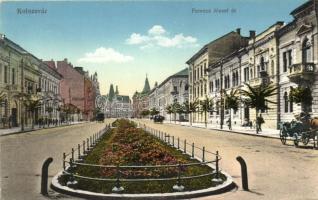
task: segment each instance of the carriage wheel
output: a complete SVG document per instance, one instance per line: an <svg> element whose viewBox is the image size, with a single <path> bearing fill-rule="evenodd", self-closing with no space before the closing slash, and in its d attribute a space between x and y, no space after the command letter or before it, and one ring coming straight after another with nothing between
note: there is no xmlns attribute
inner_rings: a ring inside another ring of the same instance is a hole
<svg viewBox="0 0 318 200"><path fill-rule="evenodd" d="M294 144L297 148L299 144L299 140L298 133L294 133Z"/></svg>
<svg viewBox="0 0 318 200"><path fill-rule="evenodd" d="M285 146L287 138L285 134L284 135L282 130L280 130L280 139L283 145L284 144Z"/></svg>
<svg viewBox="0 0 318 200"><path fill-rule="evenodd" d="M306 145L308 144L310 139L308 134L304 133L303 132L301 139L303 144Z"/></svg>

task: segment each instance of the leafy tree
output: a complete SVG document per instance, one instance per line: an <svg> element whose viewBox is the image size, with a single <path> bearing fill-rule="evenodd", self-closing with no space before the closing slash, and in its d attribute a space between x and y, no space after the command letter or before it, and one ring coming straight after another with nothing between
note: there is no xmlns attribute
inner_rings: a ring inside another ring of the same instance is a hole
<svg viewBox="0 0 318 200"><path fill-rule="evenodd" d="M184 102L184 112L188 114L190 114L189 119L190 124L192 127L192 113L193 113L197 112L199 107L199 103L198 99L193 100L195 101L189 103L188 101Z"/></svg>
<svg viewBox="0 0 318 200"><path fill-rule="evenodd" d="M229 125L229 129L232 129L231 114L232 109L236 112L238 109L240 100L238 95L239 91L240 90L236 90L232 89L228 95L224 90L224 94L225 98L224 99L225 109L229 109L229 122L228 120Z"/></svg>
<svg viewBox="0 0 318 200"><path fill-rule="evenodd" d="M173 113L173 109L172 105L167 105L169 106L165 106L167 107L165 108L167 113L170 115L170 123L171 121L171 114Z"/></svg>
<svg viewBox="0 0 318 200"><path fill-rule="evenodd" d="M205 99L200 101L200 112L203 113L204 113L205 121L205 126L207 129L207 113L213 111L213 107L214 105L213 100L212 98L208 98L207 95Z"/></svg>
<svg viewBox="0 0 318 200"><path fill-rule="evenodd" d="M180 118L180 114L184 113L183 112L182 109L182 105L178 102L177 101L173 103L172 106L172 111L174 115L174 119L176 124L176 118L178 112Z"/></svg>
<svg viewBox="0 0 318 200"><path fill-rule="evenodd" d="M160 114L159 113L158 109L157 111L155 107L150 110L150 115L152 116Z"/></svg>
<svg viewBox="0 0 318 200"><path fill-rule="evenodd" d="M142 116L145 117L149 115L150 113L150 111L148 110L143 110L141 113Z"/></svg>
<svg viewBox="0 0 318 200"><path fill-rule="evenodd" d="M252 108L255 108L256 112L256 122L258 118L259 111L262 110L270 109L267 104L268 103L276 104L277 103L268 99L268 98L272 96L277 95L277 91L276 93L277 88L273 85L262 85L255 87L250 86L249 84L244 84L247 86L247 90L242 89L241 88L240 93L248 99L244 100L245 104ZM256 133L258 133L258 127L256 130Z"/></svg>
<svg viewBox="0 0 318 200"><path fill-rule="evenodd" d="M298 87L296 88L291 88L291 91L289 97L296 103L300 103L301 105L301 110L305 112L308 112L308 106L309 108L312 104L313 96L312 98L312 93L310 89L311 88L305 87L307 88L302 87Z"/></svg>

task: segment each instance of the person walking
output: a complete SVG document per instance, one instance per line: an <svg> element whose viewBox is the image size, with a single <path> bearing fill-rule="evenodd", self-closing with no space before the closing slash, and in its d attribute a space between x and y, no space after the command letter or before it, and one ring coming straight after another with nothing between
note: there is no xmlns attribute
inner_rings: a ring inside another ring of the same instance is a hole
<svg viewBox="0 0 318 200"><path fill-rule="evenodd" d="M256 123L257 133L262 132L262 128L261 127L264 122L265 122L262 116L262 114L259 115L261 116L257 117Z"/></svg>

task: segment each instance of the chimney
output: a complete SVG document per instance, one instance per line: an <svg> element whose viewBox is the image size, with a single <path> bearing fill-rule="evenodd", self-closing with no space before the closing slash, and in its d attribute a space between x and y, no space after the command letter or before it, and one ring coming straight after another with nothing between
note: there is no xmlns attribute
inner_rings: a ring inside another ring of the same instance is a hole
<svg viewBox="0 0 318 200"><path fill-rule="evenodd" d="M249 33L250 33L249 37L251 38L255 38L256 32L254 30L250 30Z"/></svg>
<svg viewBox="0 0 318 200"><path fill-rule="evenodd" d="M237 34L239 34L240 36L241 32L241 28L237 28L236 30Z"/></svg>

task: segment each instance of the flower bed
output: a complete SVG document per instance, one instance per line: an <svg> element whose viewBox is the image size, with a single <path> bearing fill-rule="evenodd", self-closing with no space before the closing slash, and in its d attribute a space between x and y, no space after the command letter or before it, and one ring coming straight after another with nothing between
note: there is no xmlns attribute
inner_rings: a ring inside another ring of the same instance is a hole
<svg viewBox="0 0 318 200"><path fill-rule="evenodd" d="M184 154L172 147L168 146L156 138L139 128L133 123L126 120L118 120L112 124L117 127L110 130L110 132L104 135L102 139L90 154L85 158L84 163L103 165L122 166L172 165L199 162ZM162 168L120 168L120 179L139 179L168 178L177 177L179 172L179 167L166 167ZM124 193L161 193L174 192L173 187L176 183L176 180L164 180L160 181L149 181L127 182L121 182L121 185L125 188ZM77 175L96 178L116 178L117 172L116 168L103 168L87 166L79 166L69 171ZM77 178L78 183L75 188L88 191L106 193L112 193L112 189L116 184L113 182L89 180ZM212 176L205 176L205 177L183 180L181 182L186 191L190 191L212 187L218 184L211 181ZM193 166L183 166L180 170L181 176L193 176L210 173L212 171L210 167L203 165L195 165ZM65 175L59 178L59 182L64 186L69 179L69 176ZM226 177L221 174L221 177L224 181Z"/></svg>

